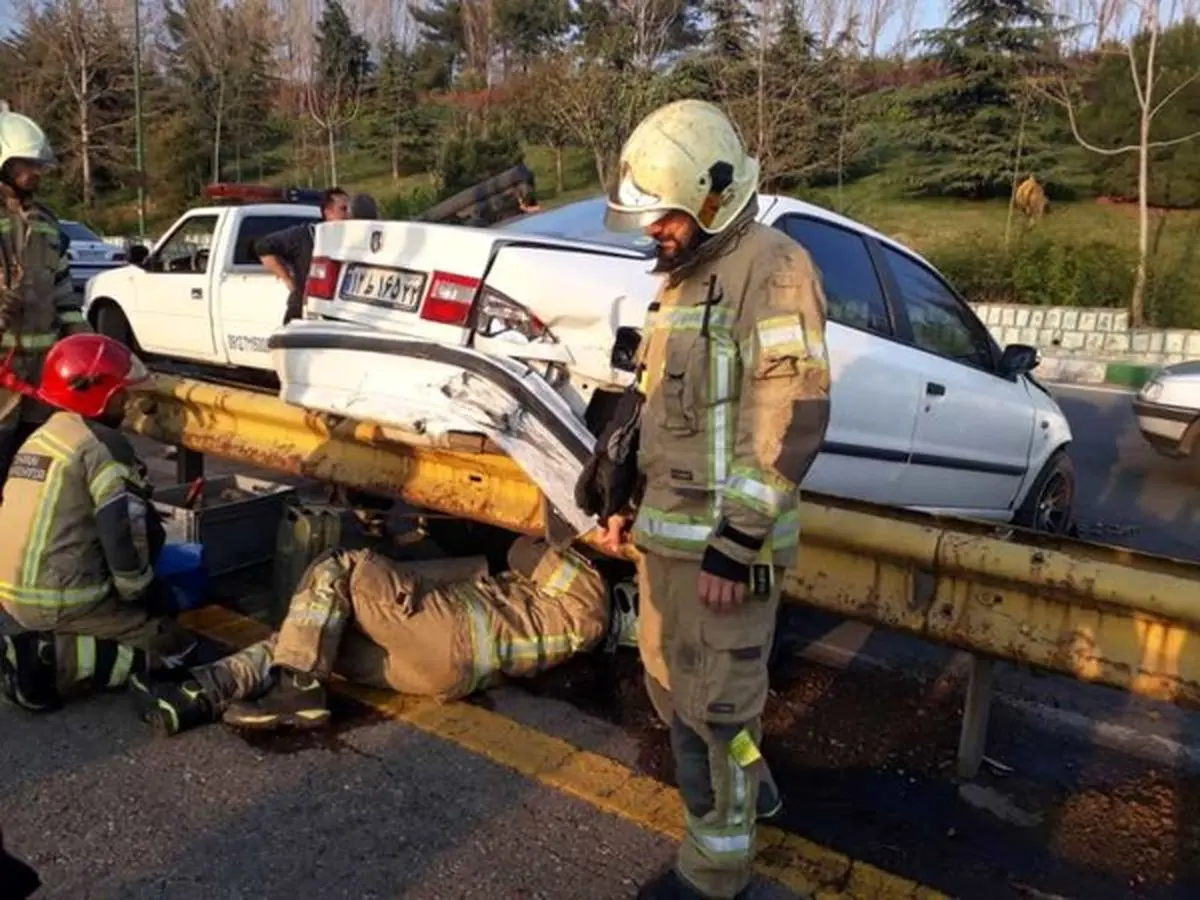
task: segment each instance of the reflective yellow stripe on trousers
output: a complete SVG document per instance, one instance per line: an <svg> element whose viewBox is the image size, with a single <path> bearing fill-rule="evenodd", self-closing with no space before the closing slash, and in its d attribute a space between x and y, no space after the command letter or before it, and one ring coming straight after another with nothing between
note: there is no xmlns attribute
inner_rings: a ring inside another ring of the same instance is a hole
<svg viewBox="0 0 1200 900"><path fill-rule="evenodd" d="M15 334L6 331L0 338L0 348L11 349L18 347L24 350L33 351L47 350L57 342L58 338L57 332L35 332Z"/></svg>

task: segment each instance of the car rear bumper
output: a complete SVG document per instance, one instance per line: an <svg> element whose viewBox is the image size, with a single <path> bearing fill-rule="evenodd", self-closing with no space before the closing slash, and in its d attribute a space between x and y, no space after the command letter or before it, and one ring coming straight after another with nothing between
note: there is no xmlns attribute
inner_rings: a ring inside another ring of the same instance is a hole
<svg viewBox="0 0 1200 900"><path fill-rule="evenodd" d="M1200 410L1160 404L1139 399L1134 399L1132 404L1139 428L1146 440L1156 449L1170 455L1176 455L1189 450L1188 443L1189 431L1200 418Z"/></svg>

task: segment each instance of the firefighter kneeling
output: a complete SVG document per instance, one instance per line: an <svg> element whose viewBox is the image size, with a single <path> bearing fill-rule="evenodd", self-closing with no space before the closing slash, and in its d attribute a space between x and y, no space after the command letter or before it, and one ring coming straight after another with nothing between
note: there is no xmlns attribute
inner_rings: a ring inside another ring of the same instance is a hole
<svg viewBox="0 0 1200 900"><path fill-rule="evenodd" d="M25 631L3 638L0 686L12 701L32 712L57 709L67 696L91 689L120 689L136 671L176 664L195 643L167 614L167 590L154 576L153 564L164 542L163 530L150 504L151 487L129 441L118 431L129 387L148 376L141 362L121 344L94 333L64 337L48 351L37 389L19 381L6 366L0 373L0 387L32 398L57 410L20 446L9 471L0 512L0 606Z"/></svg>
<svg viewBox="0 0 1200 900"><path fill-rule="evenodd" d="M825 300L818 274L805 250L781 231L756 223L758 169L726 115L709 103L687 100L664 106L641 122L624 147L605 222L613 229L642 229L657 242L663 285L649 312L638 356L638 396L622 403L621 417L603 436L577 487L577 502L600 517L613 550L630 527L639 555L639 644L650 698L668 726L687 820L676 865L641 889L644 900L742 897L748 888L754 856L756 819L779 804L758 746L768 684L767 660L774 633L782 569L797 559L799 486L823 442L829 414L830 376L825 344Z"/></svg>

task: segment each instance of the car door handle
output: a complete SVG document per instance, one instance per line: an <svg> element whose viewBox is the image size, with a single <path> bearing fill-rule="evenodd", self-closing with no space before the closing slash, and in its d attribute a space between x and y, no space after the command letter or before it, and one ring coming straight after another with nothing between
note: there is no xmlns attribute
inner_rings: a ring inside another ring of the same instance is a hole
<svg viewBox="0 0 1200 900"><path fill-rule="evenodd" d="M946 390L944 385L932 382L928 382L926 386L926 394L934 396L941 396L945 394Z"/></svg>
<svg viewBox="0 0 1200 900"><path fill-rule="evenodd" d="M203 293L202 289L198 288L192 288L191 291L191 299L203 299Z"/></svg>

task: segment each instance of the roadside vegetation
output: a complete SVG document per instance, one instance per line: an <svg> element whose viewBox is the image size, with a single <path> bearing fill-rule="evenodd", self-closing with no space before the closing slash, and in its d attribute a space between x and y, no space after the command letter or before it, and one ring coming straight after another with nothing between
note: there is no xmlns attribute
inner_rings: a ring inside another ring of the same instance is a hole
<svg viewBox="0 0 1200 900"><path fill-rule="evenodd" d="M683 96L709 98L728 108L763 164L764 190L801 196L872 225L926 253L971 300L1128 308L1135 324L1200 328L1200 28L1195 0L954 0L945 21L930 23L919 0L529 0L325 0L315 15L297 0L139 0L140 53L135 53L134 0L27 0L17 5L16 26L0 46L0 72L10 106L38 118L50 132L61 162L45 198L64 216L79 217L106 234L136 234L140 182L147 233L154 236L216 180L323 186L334 182L375 195L386 215L404 217L522 159L536 172L538 198L546 206L595 193L611 177L622 140L642 115L662 102ZM140 58L145 170L136 167L135 60Z"/></svg>

